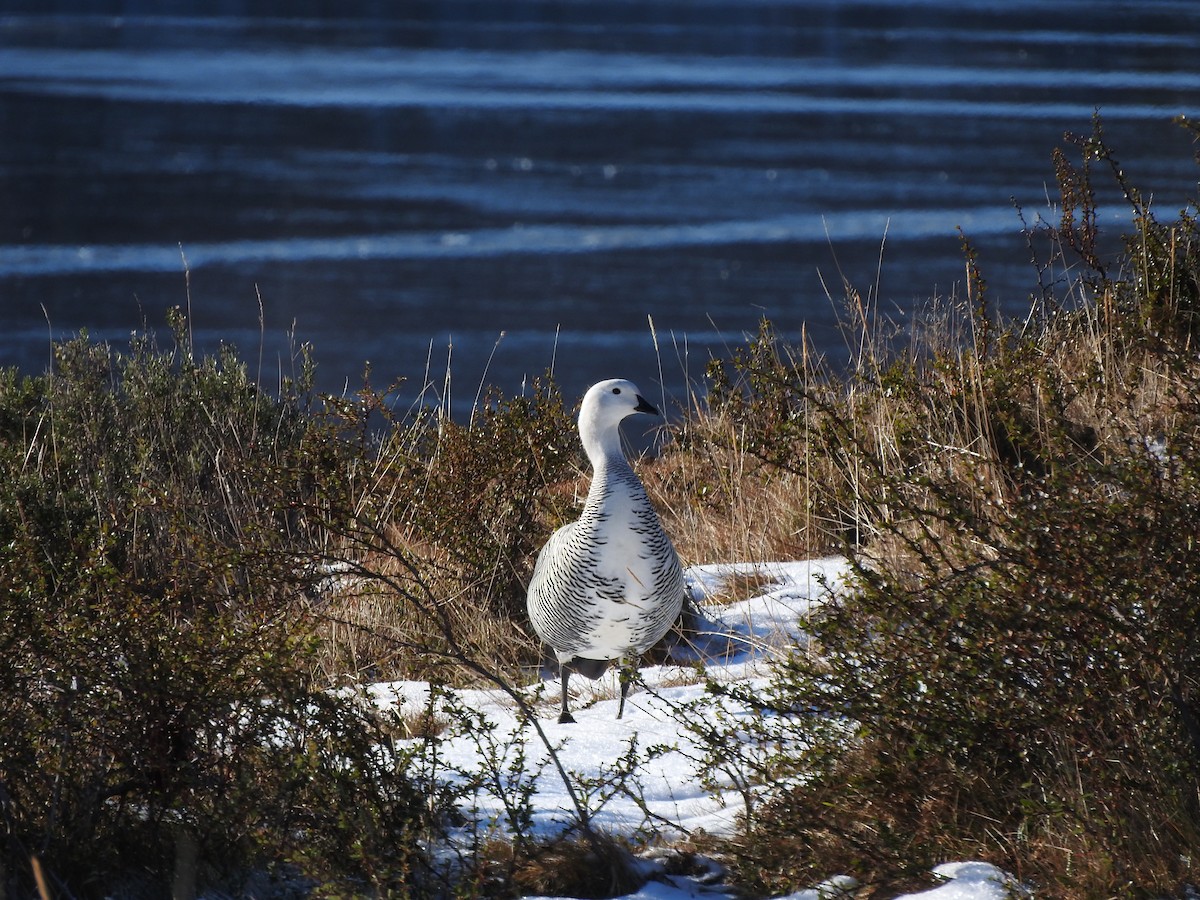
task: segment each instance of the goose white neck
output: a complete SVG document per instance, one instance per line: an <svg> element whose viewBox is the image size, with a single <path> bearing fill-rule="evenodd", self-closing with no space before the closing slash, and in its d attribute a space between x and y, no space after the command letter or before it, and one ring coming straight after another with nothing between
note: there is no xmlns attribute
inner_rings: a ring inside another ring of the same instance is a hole
<svg viewBox="0 0 1200 900"><path fill-rule="evenodd" d="M587 410L580 414L579 431L582 444L590 462L596 471L613 465L628 465L621 443L619 424L596 414L597 410L592 410L590 416Z"/></svg>

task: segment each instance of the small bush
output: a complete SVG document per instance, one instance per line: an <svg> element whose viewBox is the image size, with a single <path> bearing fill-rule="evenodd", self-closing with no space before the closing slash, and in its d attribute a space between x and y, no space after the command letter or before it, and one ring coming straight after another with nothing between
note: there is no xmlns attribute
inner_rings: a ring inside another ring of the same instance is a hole
<svg viewBox="0 0 1200 900"><path fill-rule="evenodd" d="M552 530L569 518L575 495L558 496L557 488L579 483L581 453L574 423L553 386L536 383L528 396L490 401L478 408L468 424L457 423L432 410L421 410L407 418L388 422L374 455L374 466L357 488L354 523L341 534L355 574L327 596L329 650L325 666L332 672L378 677L431 677L461 681L478 677L478 663L498 672L538 664L540 648L527 626L524 591L537 551ZM477 664L463 666L468 657Z"/></svg>
<svg viewBox="0 0 1200 900"><path fill-rule="evenodd" d="M176 348L161 352L149 337L136 337L127 355L81 337L57 347L55 372L33 379L0 374L0 712L0 849L5 887L18 896L31 891L31 860L36 856L55 889L81 898L113 892L161 896L175 879L232 889L269 871L330 891L404 886L415 891L429 811L375 725L356 705L340 701L316 680L314 625L300 611L347 494L349 457L341 440L307 415L295 390L273 399L261 392L231 351L199 361L190 352L183 320L175 320Z"/></svg>
<svg viewBox="0 0 1200 900"><path fill-rule="evenodd" d="M818 471L816 494L824 522L840 522L857 581L851 594L831 602L807 624L818 653L798 653L781 668L769 710L792 715L796 745L816 747L825 721L850 720L858 737L843 748L805 754L802 776L785 757L763 767L759 779L793 778L748 820L747 836L731 845L747 883L765 891L796 887L839 866L868 881L895 886L946 858L986 857L1053 897L1161 895L1198 880L1192 855L1200 842L1200 579L1194 535L1199 518L1200 367L1193 357L1197 219L1192 206L1171 224L1159 223L1127 182L1098 133L1079 143L1086 165L1068 168L1060 157L1065 212L1053 235L1059 252L1093 266L1087 281L1094 304L1043 295L1039 314L1013 327L989 319L983 302L965 306L901 353L876 344L844 381L817 381L769 334L718 374L716 399L754 435L746 444L772 467ZM1091 180L1095 161L1104 161L1136 213L1127 257L1109 270L1098 269Z"/></svg>
<svg viewBox="0 0 1200 900"><path fill-rule="evenodd" d="M628 849L614 838L601 834L593 834L589 838L564 836L524 846L504 841L491 841L481 849L478 890L481 896L507 898L538 896L585 898L603 898L620 897L637 891L648 879Z"/></svg>

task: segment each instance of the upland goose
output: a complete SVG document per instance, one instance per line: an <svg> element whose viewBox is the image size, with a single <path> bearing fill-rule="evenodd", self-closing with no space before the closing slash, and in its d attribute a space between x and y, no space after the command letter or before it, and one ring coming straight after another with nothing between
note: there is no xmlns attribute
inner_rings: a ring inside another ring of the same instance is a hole
<svg viewBox="0 0 1200 900"><path fill-rule="evenodd" d="M638 413L659 414L630 381L615 379L592 385L583 398L578 423L581 440L593 469L593 478L580 519L555 530L539 554L528 591L527 610L536 632L554 651L561 669L561 723L574 722L568 707L568 678L572 670L594 680L606 670L610 661L632 662L659 641L680 615L684 597L684 580L677 554L647 496L644 487L626 459L621 444L619 425L624 418ZM622 717L629 682L622 676L617 719Z"/></svg>

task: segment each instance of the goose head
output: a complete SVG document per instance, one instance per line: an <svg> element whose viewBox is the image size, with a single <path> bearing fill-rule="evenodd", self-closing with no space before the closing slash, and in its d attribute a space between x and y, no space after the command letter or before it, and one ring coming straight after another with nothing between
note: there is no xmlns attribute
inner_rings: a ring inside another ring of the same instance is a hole
<svg viewBox="0 0 1200 900"><path fill-rule="evenodd" d="M659 411L642 396L638 388L632 382L622 379L609 379L593 385L584 395L579 416L579 429L582 442L589 457L595 465L599 460L615 457L623 459L620 441L619 423L634 414L660 415Z"/></svg>

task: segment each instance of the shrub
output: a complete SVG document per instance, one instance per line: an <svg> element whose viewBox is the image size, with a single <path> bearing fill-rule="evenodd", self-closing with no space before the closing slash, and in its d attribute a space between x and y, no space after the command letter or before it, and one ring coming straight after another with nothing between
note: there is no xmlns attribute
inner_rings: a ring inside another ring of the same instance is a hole
<svg viewBox="0 0 1200 900"><path fill-rule="evenodd" d="M0 375L0 647L0 842L4 886L19 895L31 891L31 861L35 856L56 889L76 896L100 896L115 890L161 896L172 882L236 887L267 872L354 893L367 886L415 889L429 810L405 773L405 759L388 750L375 722L354 704L327 693L316 679L314 624L299 611L344 505L352 460L345 443L302 409L301 385L289 385L278 399L263 394L230 349L213 358L193 358L182 319L174 319L176 347L161 352L150 337L136 337L126 355L81 337L57 347L55 370L39 378Z"/></svg>
<svg viewBox="0 0 1200 900"><path fill-rule="evenodd" d="M541 648L528 629L524 591L538 549L552 530L567 518L575 497L568 492L578 483L581 452L574 425L553 385L536 382L530 395L484 402L466 424L454 422L437 411L422 409L405 418L389 421L380 434L371 469L356 487L353 522L339 532L351 575L326 596L328 650L325 663L330 672L383 678L428 677L456 682L478 678L480 666L499 673L538 663ZM380 398L367 391L366 408L380 408Z"/></svg>
<svg viewBox="0 0 1200 900"><path fill-rule="evenodd" d="M746 836L732 845L748 883L766 891L794 886L841 865L867 881L897 884L944 858L986 857L1038 887L1039 895L1072 897L1167 892L1197 878L1190 856L1200 840L1200 576L1193 538L1199 511L1200 368L1192 350L1198 238L1194 206L1161 224L1128 184L1098 132L1079 144L1087 165L1059 168L1065 204L1053 246L1093 267L1087 281L1096 302L1071 304L1047 292L1037 315L1017 326L986 320L986 304L974 302L901 353L876 345L843 382L814 380L769 333L718 375L716 398L757 437L746 444L773 466L817 470L822 518L843 523L856 588L830 603L807 624L819 654L797 654L780 668L772 700L744 698L792 718L796 745L816 747L827 721L847 719L856 726L856 741L803 756L804 775L795 775L796 760L774 760L758 777L789 780L748 822ZM1136 215L1126 258L1110 270L1097 269L1092 163L1107 162Z"/></svg>

